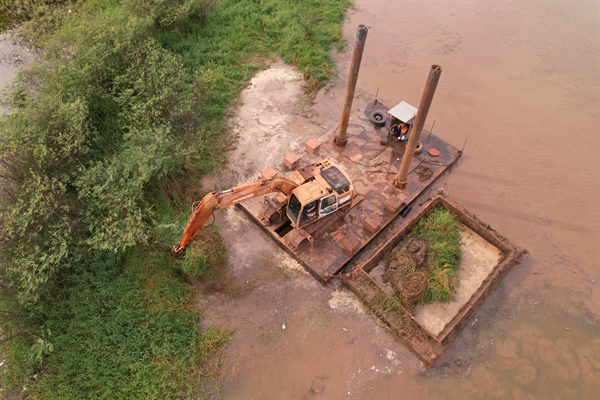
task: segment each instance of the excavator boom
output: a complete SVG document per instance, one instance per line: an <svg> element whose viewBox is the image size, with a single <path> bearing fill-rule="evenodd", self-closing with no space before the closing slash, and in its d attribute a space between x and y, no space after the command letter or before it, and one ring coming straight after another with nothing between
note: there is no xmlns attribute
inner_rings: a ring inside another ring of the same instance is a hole
<svg viewBox="0 0 600 400"><path fill-rule="evenodd" d="M215 210L221 209L237 203L243 202L253 198L263 196L275 192L281 192L289 198L292 191L299 185L283 177L278 176L268 179L264 179L250 184L244 185L220 192L212 192L206 195L195 208L188 220L188 224L184 230L182 240L173 247L174 253L179 254L183 252L196 236L212 215Z"/></svg>

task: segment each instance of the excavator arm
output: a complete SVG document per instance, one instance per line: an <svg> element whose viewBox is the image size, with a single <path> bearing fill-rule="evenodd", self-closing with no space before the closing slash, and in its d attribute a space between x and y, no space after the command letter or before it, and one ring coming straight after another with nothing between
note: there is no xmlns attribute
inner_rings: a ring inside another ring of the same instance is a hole
<svg viewBox="0 0 600 400"><path fill-rule="evenodd" d="M250 184L244 185L220 192L212 192L206 195L195 208L189 218L188 223L183 232L183 236L180 242L176 244L173 248L174 253L179 254L183 252L196 236L215 211L232 205L238 203L275 192L281 192L289 198L292 191L299 185L283 177L276 176L270 179L261 180Z"/></svg>

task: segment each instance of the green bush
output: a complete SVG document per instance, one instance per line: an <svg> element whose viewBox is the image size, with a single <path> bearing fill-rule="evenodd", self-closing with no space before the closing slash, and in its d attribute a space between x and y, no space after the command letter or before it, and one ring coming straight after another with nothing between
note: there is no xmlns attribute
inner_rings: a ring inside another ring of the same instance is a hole
<svg viewBox="0 0 600 400"><path fill-rule="evenodd" d="M206 2L187 0L141 3L131 0L113 7L93 7L104 3L86 2L79 9L81 18L72 18L48 43L46 52L35 66L22 73L8 93L5 104L14 111L0 123L0 165L8 194L1 199L0 215L3 225L4 262L7 273L20 287L19 300L24 304L37 302L39 294L59 268L69 268L82 251L99 250L122 251L138 243L147 243L153 236L157 208L147 192L162 178L187 168L209 171L221 157L219 136L224 134L222 120L229 104L258 65L245 63L253 53L266 55L276 50L307 72L309 87L319 87L329 75L318 78L331 62L326 50L329 43L337 38L345 2L324 5L313 1L296 5L286 2L221 1L210 8ZM315 26L305 23L308 16Z"/></svg>
<svg viewBox="0 0 600 400"><path fill-rule="evenodd" d="M12 112L0 119L0 280L2 294L10 309L18 310L9 328L20 337L6 346L12 388L27 385L29 392L52 398L197 397L203 390L193 377L205 374L204 358L227 339L227 333L215 331L197 332L198 312L187 307L193 291L185 284L183 271L195 276L207 273L226 256L217 230L204 242L196 242L197 256L179 264L168 253L184 226L189 203L197 199L199 176L219 166L224 160L223 145L229 141L224 120L242 88L262 63L261 57L281 56L305 73L307 93L322 86L335 70L329 53L331 44L340 45L340 27L348 1L234 0L112 0L48 1L20 0L0 3L2 12L16 5L26 7L19 32L44 50L34 65L20 73L11 88L4 93L3 104Z"/></svg>
<svg viewBox="0 0 600 400"><path fill-rule="evenodd" d="M73 13L68 11L76 6L77 0L0 0L0 32L12 28L17 28L17 33L25 38L34 46L41 46L56 30L60 28L64 19Z"/></svg>
<svg viewBox="0 0 600 400"><path fill-rule="evenodd" d="M220 233L218 226L214 225L209 225L204 227L195 240L187 249L184 259L181 265L181 269L187 276L194 277L206 276L211 277L218 268L223 265L227 258L227 253L225 245Z"/></svg>

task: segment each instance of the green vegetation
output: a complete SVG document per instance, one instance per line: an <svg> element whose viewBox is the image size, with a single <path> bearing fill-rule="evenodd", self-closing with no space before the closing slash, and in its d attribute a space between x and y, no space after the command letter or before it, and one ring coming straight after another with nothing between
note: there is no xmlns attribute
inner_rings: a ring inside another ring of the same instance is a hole
<svg viewBox="0 0 600 400"><path fill-rule="evenodd" d="M43 398L82 398L84 393L96 398L157 398L174 397L197 398L207 394L194 382L204 376L214 376L214 372L206 367L208 360L216 354L218 345L228 342L229 334L214 328L206 329L202 335L198 335L199 314L189 306L194 290L182 283L169 255L141 247L129 252L127 259L122 260L111 252L99 253L86 269L79 274L65 273L58 277L62 288L52 302L44 302L44 309L35 316L44 321L44 344L51 346L43 355L43 368L39 369L42 359L38 357L10 363L7 373L10 382L28 385L27 392ZM14 343L12 347L16 356L25 354L27 350L25 338Z"/></svg>
<svg viewBox="0 0 600 400"><path fill-rule="evenodd" d="M407 322L407 317L399 299L396 296L378 288L373 288L371 295L362 299L363 302L368 309L381 319L389 324L394 330L400 330L406 326Z"/></svg>
<svg viewBox="0 0 600 400"><path fill-rule="evenodd" d="M193 243L186 251L185 257L181 265L181 270L187 275L191 277L199 277L204 276L210 278L214 269L211 267L218 266L223 263L227 256L227 251L223 240L219 233L218 225L206 225L198 235Z"/></svg>
<svg viewBox="0 0 600 400"><path fill-rule="evenodd" d="M5 95L3 105L12 111L0 120L0 281L2 304L2 338L7 359L7 386L40 398L177 398L202 397L207 391L200 378L214 379L220 348L230 336L214 327L198 333L199 312L189 306L194 290L186 284L186 275L205 276L223 260L224 250L217 230L209 231L207 246L199 247L181 262L168 254L185 224L189 204L199 196L198 177L222 164L228 139L223 119L251 75L262 65L261 59L277 54L304 72L307 93L315 91L330 78L334 67L328 52L332 44L340 44L340 27L348 1L236 0L101 0L59 1L10 0L1 3L1 30L16 22L26 21L18 31L44 50L36 64L22 72ZM14 18L15 5L25 11Z"/></svg>
<svg viewBox="0 0 600 400"><path fill-rule="evenodd" d="M68 11L77 3L77 0L0 0L0 32L8 29L15 28L17 32L34 46L40 46L53 33L62 26L62 21L72 13Z"/></svg>
<svg viewBox="0 0 600 400"><path fill-rule="evenodd" d="M385 271L382 277L383 281L391 285L393 293L388 292L365 274L354 276L353 286L361 288L364 294L361 299L367 308L396 331L410 329L408 314L414 314L417 305L421 303L448 302L453 299L453 285L462 255L460 241L459 220L457 216L443 208L436 208L423 217L404 239L397 245L395 249L384 257ZM427 242L427 246L420 247L419 251L427 249L427 257L418 254L408 246L412 237Z"/></svg>
<svg viewBox="0 0 600 400"><path fill-rule="evenodd" d="M429 281L424 294L423 302L427 303L436 302L449 302L453 297L452 289L462 256L460 232L458 225L458 218L448 210L438 207L422 218L417 225L411 232L410 236L427 242L430 248L428 252L427 265L430 274Z"/></svg>

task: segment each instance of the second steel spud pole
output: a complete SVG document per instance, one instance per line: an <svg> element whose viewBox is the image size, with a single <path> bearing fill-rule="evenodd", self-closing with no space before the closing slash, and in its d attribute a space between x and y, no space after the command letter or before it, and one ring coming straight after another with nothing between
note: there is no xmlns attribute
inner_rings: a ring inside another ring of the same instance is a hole
<svg viewBox="0 0 600 400"><path fill-rule="evenodd" d="M407 182L407 174L416 148L419 142L420 137L439 79L442 71L442 67L438 65L432 65L430 71L421 100L409 138L401 163L400 168L393 181L393 185L397 188L402 190L406 188Z"/></svg>

